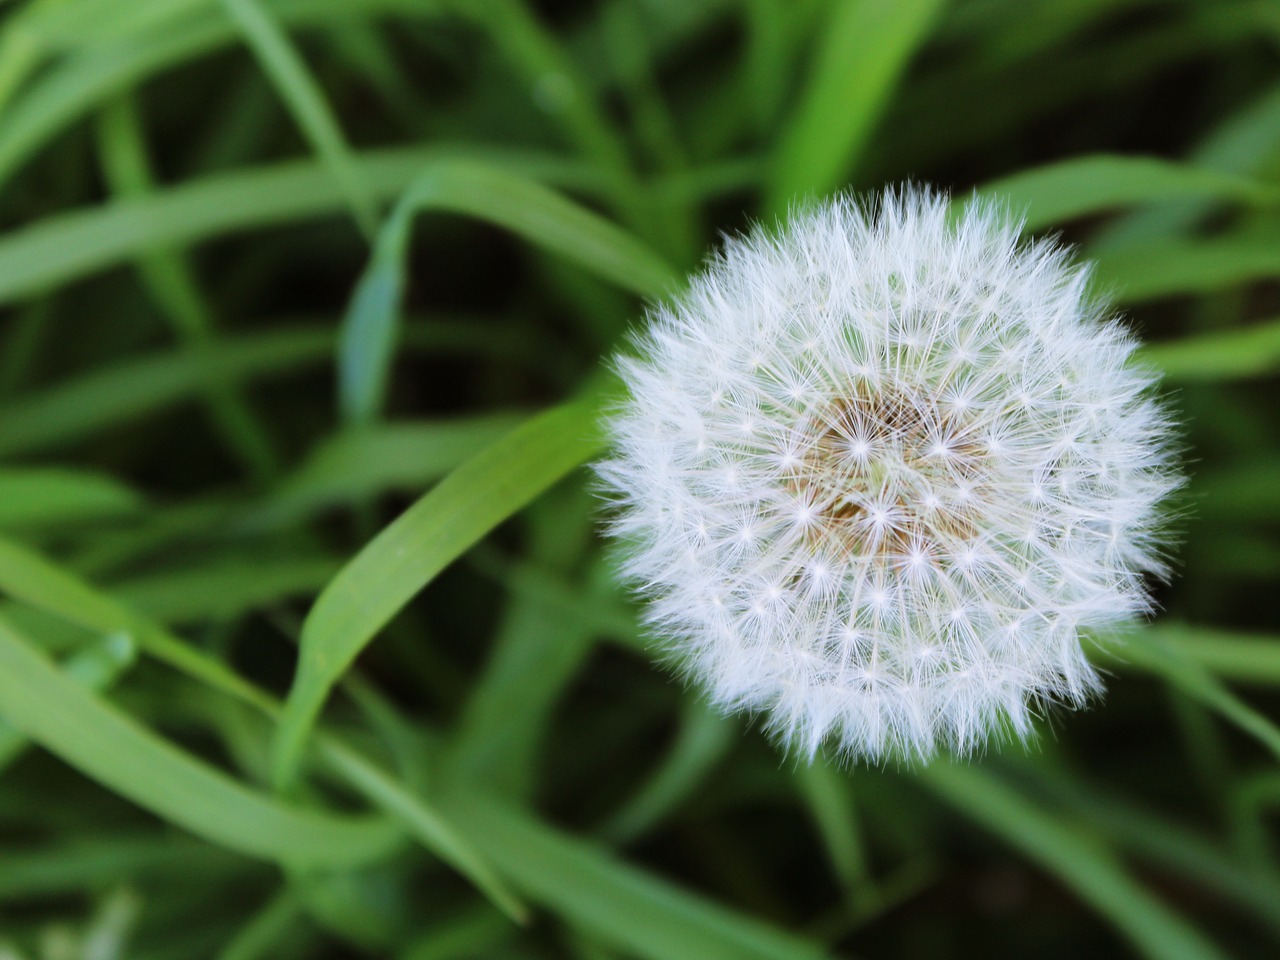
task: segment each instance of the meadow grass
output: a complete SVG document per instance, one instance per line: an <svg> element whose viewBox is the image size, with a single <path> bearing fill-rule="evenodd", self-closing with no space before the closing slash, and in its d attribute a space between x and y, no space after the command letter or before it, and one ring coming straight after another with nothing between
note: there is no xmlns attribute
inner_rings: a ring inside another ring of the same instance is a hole
<svg viewBox="0 0 1280 960"><path fill-rule="evenodd" d="M1269 6L1241 0L262 0L0 0L0 946L8 960L115 960L390 957L400 960L1119 957L1189 960L1265 957L1280 951L1280 869L1274 835L1280 799L1280 628L1270 590L1280 586L1280 73L1280 23ZM1034 235L1060 232L1096 262L1095 282L1126 312L1179 417L1191 481L1178 502L1176 572L1150 625L1095 645L1108 697L1080 715L1048 709L1032 744L1000 743L970 762L870 767L789 759L748 720L718 716L651 657L637 614L596 534L600 504L584 466L605 449L598 420L619 389L605 362L651 301L673 294L723 234L781 215L800 198L910 179L1005 203Z"/></svg>

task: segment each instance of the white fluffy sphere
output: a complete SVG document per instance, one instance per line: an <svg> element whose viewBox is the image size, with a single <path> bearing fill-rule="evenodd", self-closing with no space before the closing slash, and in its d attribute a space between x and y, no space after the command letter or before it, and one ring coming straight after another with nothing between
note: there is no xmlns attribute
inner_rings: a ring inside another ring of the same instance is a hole
<svg viewBox="0 0 1280 960"><path fill-rule="evenodd" d="M1176 484L1167 416L1149 394L1153 375L1129 361L1136 343L1086 291L1087 271L1051 242L1021 243L1018 226L998 206L976 202L954 216L944 196L905 186L866 206L844 197L800 212L782 229L733 239L674 303L655 308L631 355L617 361L631 395L609 421L616 452L597 468L616 506L609 529L623 543L625 576L648 598L648 625L685 672L725 708L755 711L788 744L811 755L827 739L850 757L929 756L940 745L965 753L999 730L1024 736L1041 702L1082 703L1101 683L1081 649L1080 632L1124 624L1149 608L1143 573L1159 570L1160 501Z"/></svg>

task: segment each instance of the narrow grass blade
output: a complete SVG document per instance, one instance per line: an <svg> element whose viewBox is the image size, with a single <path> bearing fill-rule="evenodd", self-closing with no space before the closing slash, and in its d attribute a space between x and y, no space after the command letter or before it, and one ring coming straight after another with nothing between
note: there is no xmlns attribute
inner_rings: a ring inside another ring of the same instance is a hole
<svg viewBox="0 0 1280 960"><path fill-rule="evenodd" d="M167 742L82 687L41 655L8 625L0 621L0 714L25 734L87 776L159 816L217 844L250 856L299 865L351 865L385 857L399 844L400 832L387 821L327 814L288 807L260 795Z"/></svg>
<svg viewBox="0 0 1280 960"><path fill-rule="evenodd" d="M185 351L163 353L99 370L0 406L0 456L11 456L56 447L194 395L209 383L235 382L271 373L276 374L323 361L332 354L335 337L331 331L301 328L228 339L211 346L198 358Z"/></svg>
<svg viewBox="0 0 1280 960"><path fill-rule="evenodd" d="M1178 635L1178 627L1165 626L1155 630L1134 632L1115 653L1121 660L1155 673L1254 738L1280 760L1280 726L1235 695L1206 668L1176 646L1166 642L1165 638Z"/></svg>
<svg viewBox="0 0 1280 960"><path fill-rule="evenodd" d="M1113 292L1120 303L1137 303L1171 296L1210 293L1280 276L1280 245L1274 240L1229 236L1205 240L1156 243L1099 257L1096 277L1100 285Z"/></svg>
<svg viewBox="0 0 1280 960"><path fill-rule="evenodd" d="M625 953L649 960L814 960L828 955L819 945L713 903L618 860L605 849L561 833L496 800L469 792L442 799L446 812L459 823L510 880L531 899Z"/></svg>
<svg viewBox="0 0 1280 960"><path fill-rule="evenodd" d="M400 323L400 310L405 282L405 263L415 216L429 210L466 214L508 229L532 243L574 262L627 290L643 296L659 296L675 287L675 273L657 255L612 223L539 184L496 167L489 167L473 162L445 162L429 165L401 199L380 231L369 266L361 277L344 322L339 351L339 396L345 420L359 424L372 422L381 408Z"/></svg>
<svg viewBox="0 0 1280 960"><path fill-rule="evenodd" d="M270 957L278 944L289 937L290 933L302 918L301 910L296 897L287 890L272 898L218 954L216 960L259 960Z"/></svg>
<svg viewBox="0 0 1280 960"><path fill-rule="evenodd" d="M214 554L197 562L115 584L112 591L127 607L161 623L176 624L231 620L256 610L294 598L311 596L331 578L340 566L337 560L321 555L284 556L234 555L224 557Z"/></svg>
<svg viewBox="0 0 1280 960"><path fill-rule="evenodd" d="M118 633L100 638L74 653L61 664L61 669L68 677L90 690L101 691L113 684L136 660L137 647L126 634ZM0 770L9 765L29 744L28 739L8 722L0 719Z"/></svg>
<svg viewBox="0 0 1280 960"><path fill-rule="evenodd" d="M1280 369L1280 317L1253 322L1242 328L1210 332L1144 345L1137 356L1162 370L1166 379L1175 382L1225 381L1268 375Z"/></svg>
<svg viewBox="0 0 1280 960"><path fill-rule="evenodd" d="M510 891L494 871L490 861L477 856L475 850L455 833L453 827L406 789L357 753L330 740L319 743L319 753L326 763L384 811L395 816L398 821L427 848L464 873L494 904L515 921L522 923L528 919L528 909Z"/></svg>
<svg viewBox="0 0 1280 960"><path fill-rule="evenodd" d="M123 632L134 638L143 652L222 693L248 705L269 718L279 717L280 707L272 697L222 664L28 549L0 540L0 592L98 633ZM320 736L316 742L323 755L368 800L402 822L411 835L469 879L498 906L519 919L524 909L470 844L431 807L357 757L330 736ZM350 829L377 840L382 824L370 826L357 822ZM210 804L228 798L225 790L208 795ZM337 860L315 860L313 865L337 865ZM289 864L304 867L312 863L304 858ZM0 685L0 714L7 715ZM103 728L103 736L112 737L112 728ZM245 809L232 806L231 813L243 813ZM266 821L261 829L270 830L273 821ZM324 815L317 814L322 825L329 822ZM154 789L164 794L163 780ZM248 793L253 800L263 802L256 794ZM279 840L288 843L290 833ZM354 846L358 836L348 841Z"/></svg>
<svg viewBox="0 0 1280 960"><path fill-rule="evenodd" d="M1090 155L1060 161L1005 176L980 188L977 196L1005 203L1014 214L1026 214L1026 230L1038 230L1073 219L1138 204L1193 198L1225 201L1263 208L1280 206L1280 188L1246 178L1153 157L1109 155Z"/></svg>
<svg viewBox="0 0 1280 960"><path fill-rule="evenodd" d="M143 497L114 478L102 474L59 468L0 468L0 529L10 530L84 523L134 514L143 507Z"/></svg>
<svg viewBox="0 0 1280 960"><path fill-rule="evenodd" d="M782 215L797 197L822 194L840 185L854 165L909 61L927 37L943 4L940 0L834 0L829 21L814 32L821 40L802 99L781 139L764 207L770 215Z"/></svg>
<svg viewBox="0 0 1280 960"><path fill-rule="evenodd" d="M1197 167L1237 176L1265 176L1269 163L1280 148L1280 85L1273 85L1257 98L1232 114L1192 151L1190 159ZM1165 239L1186 234L1214 208L1212 198L1188 198L1180 201L1162 204L1157 208L1135 211L1104 227L1091 242L1098 251L1132 247L1159 238Z"/></svg>
<svg viewBox="0 0 1280 960"><path fill-rule="evenodd" d="M800 766L796 773L797 785L824 842L828 858L838 878L847 890L852 890L866 879L867 862L857 818L854 794L850 778L840 773L819 756L811 762Z"/></svg>
<svg viewBox="0 0 1280 960"><path fill-rule="evenodd" d="M725 717L696 698L688 696L682 703L681 723L673 745L661 764L622 808L601 827L601 834L616 843L625 843L636 839L663 821L708 777L733 746L740 729L735 721Z"/></svg>
<svg viewBox="0 0 1280 960"><path fill-rule="evenodd" d="M170 323L179 341L199 360L215 334L212 311L199 288L193 271L179 249L155 248L142 254L137 264L142 281ZM124 97L108 106L101 115L98 127L99 148L106 177L117 197L140 197L153 191L155 184L140 119L132 99ZM229 449L259 481L271 477L279 467L273 445L244 398L227 382L205 384L203 390L213 424L221 431Z"/></svg>
<svg viewBox="0 0 1280 960"><path fill-rule="evenodd" d="M441 570L497 526L599 450L602 442L596 424L598 405L594 398L558 407L535 418L459 467L378 535L331 582L317 600L304 623L298 669L276 737L274 777L282 787L292 781L309 732L333 684L380 629Z"/></svg>
<svg viewBox="0 0 1280 960"><path fill-rule="evenodd" d="M338 123L317 83L281 28L256 0L222 0L222 5L229 13L279 92L302 131L341 187L358 225L367 236L373 236L378 218L374 197L362 179Z"/></svg>
<svg viewBox="0 0 1280 960"><path fill-rule="evenodd" d="M0 126L0 188L16 169L56 135L86 115L96 104L140 85L169 68L195 61L240 39L235 27L223 11L210 4L206 14L150 24L155 29L127 31L113 42L103 44L95 30L102 17L72 15L75 36L47 37L51 45L69 47L66 55L26 86L5 110L5 123ZM355 15L370 20L390 14L421 15L429 4L423 0L362 0L357 8L348 0L273 0L267 5L280 22L291 27L341 22ZM1 82L16 83L38 63L22 48L19 55L28 60L12 64L13 76L0 76ZM126 6L108 0L112 13ZM128 4L126 9L134 10L141 5ZM85 49L73 48L85 41Z"/></svg>
<svg viewBox="0 0 1280 960"><path fill-rule="evenodd" d="M437 422L396 422L335 434L320 444L265 502L253 509L246 525L251 527L276 525L335 505L355 502L370 495L391 491L421 489L467 459L472 453L493 443L516 427L525 417L512 413L497 413Z"/></svg>
<svg viewBox="0 0 1280 960"><path fill-rule="evenodd" d="M155 247L187 245L236 232L331 215L344 209L344 196L325 167L314 161L294 161L211 175L105 207L90 207L48 217L0 237L0 304L43 292L100 270L126 262ZM528 177L589 188L597 185L580 164L536 152L435 147L371 151L354 157L358 174L377 200L397 197L432 164L460 160L502 164Z"/></svg>
<svg viewBox="0 0 1280 960"><path fill-rule="evenodd" d="M1153 631L1176 650L1219 677L1237 682L1268 685L1280 685L1280 637L1244 634L1200 627L1178 625L1174 627L1148 627L1147 632Z"/></svg>
<svg viewBox="0 0 1280 960"><path fill-rule="evenodd" d="M1225 955L1200 932L1138 885L1106 847L1090 834L1045 813L1011 787L976 766L937 762L921 770L918 781L960 812L1011 844L1058 878L1125 936L1141 954L1154 960L1226 960Z"/></svg>

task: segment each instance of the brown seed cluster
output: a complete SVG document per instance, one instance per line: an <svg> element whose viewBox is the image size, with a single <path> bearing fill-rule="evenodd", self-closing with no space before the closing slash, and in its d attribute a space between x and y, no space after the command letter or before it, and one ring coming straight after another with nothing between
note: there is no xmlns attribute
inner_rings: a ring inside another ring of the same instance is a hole
<svg viewBox="0 0 1280 960"><path fill-rule="evenodd" d="M976 515L989 475L990 454L964 416L913 396L909 390L881 387L857 386L809 417L802 427L799 460L786 477L787 487L811 509L812 521L804 532L809 543L847 560L863 557L895 558L914 557L941 563L939 544L971 540L976 534Z"/></svg>

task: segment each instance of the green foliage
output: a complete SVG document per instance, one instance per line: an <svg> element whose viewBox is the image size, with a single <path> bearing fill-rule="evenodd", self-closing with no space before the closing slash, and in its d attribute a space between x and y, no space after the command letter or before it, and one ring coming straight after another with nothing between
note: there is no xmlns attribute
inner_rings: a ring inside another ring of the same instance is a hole
<svg viewBox="0 0 1280 960"><path fill-rule="evenodd" d="M1280 629L1270 592L1280 584L1280 220L1280 111L1274 11L1249 0L582 0L0 0L0 958L489 958L1142 957L1177 960L1273 956L1279 948ZM601 514L587 474L614 386L603 364L651 299L669 296L718 238L807 196L910 178L1006 203L1032 233L1062 232L1096 262L1095 283L1124 306L1145 343L1135 360L1163 371L1184 426L1191 480L1174 509L1181 542L1153 625L1097 643L1096 660L1112 673L1107 701L1079 715L1048 714L1036 742L961 765L875 770L785 759L747 723L717 715L649 660L644 632L593 532Z"/></svg>

